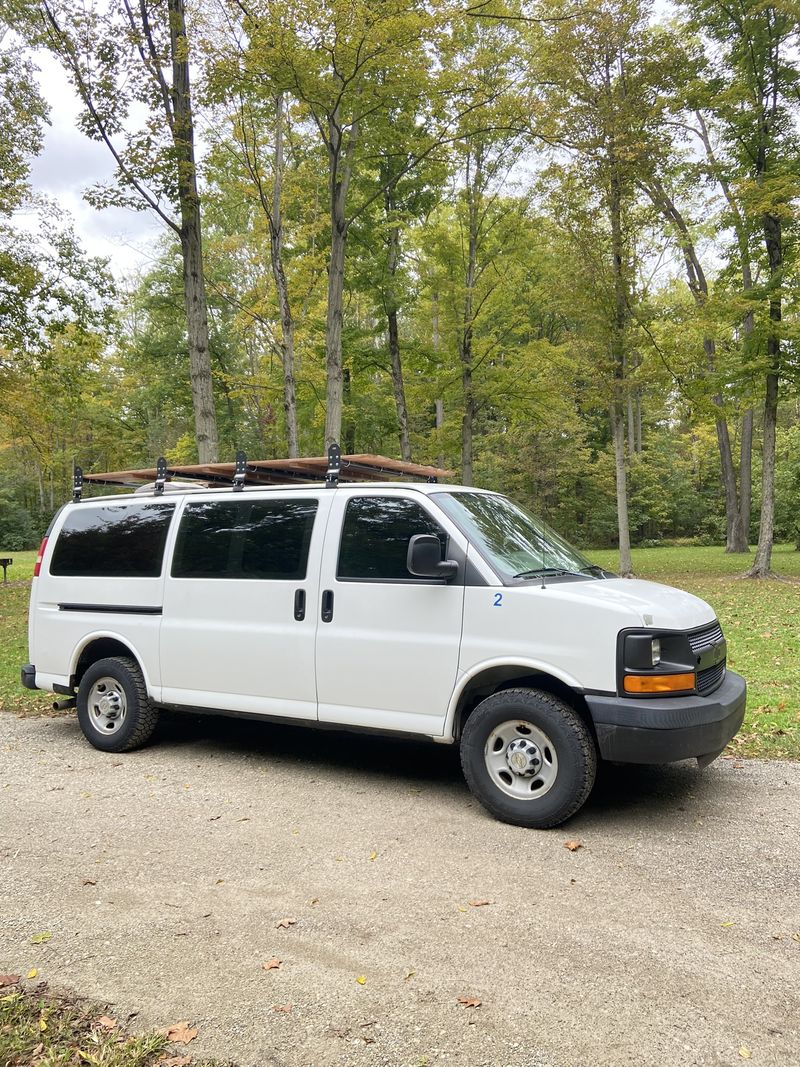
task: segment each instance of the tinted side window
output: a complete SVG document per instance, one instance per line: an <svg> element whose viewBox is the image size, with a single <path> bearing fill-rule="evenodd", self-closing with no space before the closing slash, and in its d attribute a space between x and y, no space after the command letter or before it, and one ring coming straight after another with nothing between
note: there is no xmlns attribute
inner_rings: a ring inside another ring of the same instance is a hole
<svg viewBox="0 0 800 1067"><path fill-rule="evenodd" d="M50 565L50 574L66 576L129 577L158 577L161 572L166 537L175 504L158 502L126 505L110 505L94 506L81 504L73 509L66 519L57 540Z"/></svg>
<svg viewBox="0 0 800 1067"><path fill-rule="evenodd" d="M365 497L351 499L347 505L342 533L337 574L341 578L357 578L379 580L430 580L417 578L408 571L406 561L410 538L417 534L433 534L440 538L444 558L447 538L445 533L420 505L408 499L396 498Z"/></svg>
<svg viewBox="0 0 800 1067"><path fill-rule="evenodd" d="M318 501L312 499L252 501L240 498L236 500L187 503L181 520L172 566L172 576L182 578L272 579L305 579L309 548Z"/></svg>

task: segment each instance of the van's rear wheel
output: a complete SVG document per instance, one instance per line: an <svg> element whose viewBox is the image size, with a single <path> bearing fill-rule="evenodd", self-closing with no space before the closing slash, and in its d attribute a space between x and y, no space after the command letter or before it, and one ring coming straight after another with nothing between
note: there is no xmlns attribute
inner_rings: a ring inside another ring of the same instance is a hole
<svg viewBox="0 0 800 1067"><path fill-rule="evenodd" d="M532 689L510 689L495 693L478 705L466 722L461 741L461 763L468 786L488 811L502 821L531 828L549 828L561 824L577 812L587 799L594 783L597 761L596 747L588 727L575 709L547 692Z"/></svg>
<svg viewBox="0 0 800 1067"><path fill-rule="evenodd" d="M149 699L142 672L135 660L127 657L110 657L98 661L89 667L81 680L77 697L78 720L85 737L94 747L107 752L128 752L146 743L154 731L158 717L158 710Z"/></svg>

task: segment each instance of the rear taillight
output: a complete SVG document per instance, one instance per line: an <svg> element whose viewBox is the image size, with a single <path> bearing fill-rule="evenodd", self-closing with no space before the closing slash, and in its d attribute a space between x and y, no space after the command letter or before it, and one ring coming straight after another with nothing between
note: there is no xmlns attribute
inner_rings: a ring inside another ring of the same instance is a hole
<svg viewBox="0 0 800 1067"><path fill-rule="evenodd" d="M42 541L39 548L34 568L33 577L38 577L40 573L43 558L47 544L49 538L45 537Z"/></svg>

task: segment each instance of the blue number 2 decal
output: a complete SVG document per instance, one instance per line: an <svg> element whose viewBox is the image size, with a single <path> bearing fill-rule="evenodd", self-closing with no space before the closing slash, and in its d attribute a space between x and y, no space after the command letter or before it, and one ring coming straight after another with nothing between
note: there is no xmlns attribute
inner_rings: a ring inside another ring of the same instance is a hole
<svg viewBox="0 0 800 1067"><path fill-rule="evenodd" d="M494 599L493 606L497 607L502 606L503 600L503 594L501 593L494 594Z"/></svg>

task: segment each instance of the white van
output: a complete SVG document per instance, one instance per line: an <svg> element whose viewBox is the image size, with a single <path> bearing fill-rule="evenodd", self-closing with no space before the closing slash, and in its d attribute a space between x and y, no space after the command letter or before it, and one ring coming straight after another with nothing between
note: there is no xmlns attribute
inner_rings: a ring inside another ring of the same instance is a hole
<svg viewBox="0 0 800 1067"><path fill-rule="evenodd" d="M645 581L620 579L594 565L552 531L500 494L453 484L374 481L383 473L429 475L434 470L369 456L323 460L223 464L88 476L96 481L132 483L157 476L154 486L123 495L80 498L59 511L40 550L32 586L29 631L30 664L22 668L23 685L67 696L91 745L108 752L130 751L150 739L161 707L421 736L459 747L466 782L485 807L497 818L526 827L553 827L578 812L593 788L597 759L654 764L696 757L702 766L718 756L743 723L746 682L726 667L726 642L711 606L684 591ZM204 479L204 487L165 485L178 475ZM308 483L319 473L331 462L326 484Z"/></svg>

